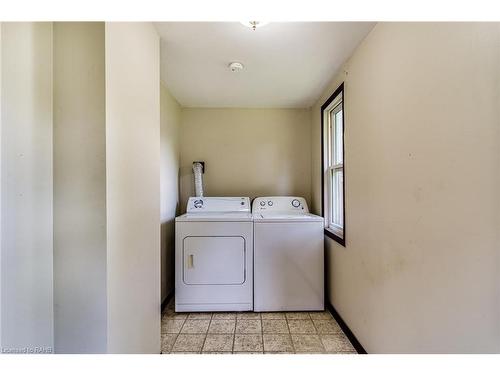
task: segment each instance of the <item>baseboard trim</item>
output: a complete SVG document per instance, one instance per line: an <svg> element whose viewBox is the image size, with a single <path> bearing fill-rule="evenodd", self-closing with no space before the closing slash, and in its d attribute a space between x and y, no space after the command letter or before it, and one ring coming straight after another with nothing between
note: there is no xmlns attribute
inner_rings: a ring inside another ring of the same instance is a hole
<svg viewBox="0 0 500 375"><path fill-rule="evenodd" d="M167 295L163 302L162 301L161 308L161 312L162 312L172 299L174 295L174 290L171 290Z"/></svg>
<svg viewBox="0 0 500 375"><path fill-rule="evenodd" d="M359 355L360 354L367 354L367 352L366 351L350 329L336 310L333 306L332 304L328 303L327 306L328 309L332 315L338 323L340 327L351 343Z"/></svg>

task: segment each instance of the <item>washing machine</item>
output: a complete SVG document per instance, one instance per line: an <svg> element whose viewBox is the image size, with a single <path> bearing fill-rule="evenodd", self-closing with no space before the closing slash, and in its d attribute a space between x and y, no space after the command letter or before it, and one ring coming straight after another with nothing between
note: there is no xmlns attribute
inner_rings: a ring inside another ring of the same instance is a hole
<svg viewBox="0 0 500 375"><path fill-rule="evenodd" d="M301 197L260 197L253 200L252 209L254 224L254 311L301 311L324 310L324 218L309 213L306 200Z"/></svg>
<svg viewBox="0 0 500 375"><path fill-rule="evenodd" d="M176 218L175 229L175 310L181 312L218 311L251 311L253 307L253 224L249 197L191 197L188 202L186 214Z"/></svg>

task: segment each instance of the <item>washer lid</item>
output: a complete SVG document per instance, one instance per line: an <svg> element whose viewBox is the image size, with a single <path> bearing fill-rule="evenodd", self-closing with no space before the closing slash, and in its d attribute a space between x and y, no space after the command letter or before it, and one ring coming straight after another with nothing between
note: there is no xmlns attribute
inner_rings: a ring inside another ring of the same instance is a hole
<svg viewBox="0 0 500 375"><path fill-rule="evenodd" d="M308 213L300 214L302 213L278 212L271 212L267 212L253 213L254 221L257 222L324 222L324 218L320 216Z"/></svg>

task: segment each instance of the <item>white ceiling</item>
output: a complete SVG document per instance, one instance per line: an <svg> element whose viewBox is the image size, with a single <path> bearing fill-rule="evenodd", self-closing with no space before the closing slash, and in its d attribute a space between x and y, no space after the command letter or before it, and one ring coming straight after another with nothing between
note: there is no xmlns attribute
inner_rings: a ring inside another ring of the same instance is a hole
<svg viewBox="0 0 500 375"><path fill-rule="evenodd" d="M254 31L237 22L163 22L155 24L161 37L161 76L163 81L182 106L193 107L309 107L315 102L338 70L373 27L375 23L351 22L298 22L270 23ZM227 66L232 60L244 63L245 70L235 73L231 72Z"/></svg>

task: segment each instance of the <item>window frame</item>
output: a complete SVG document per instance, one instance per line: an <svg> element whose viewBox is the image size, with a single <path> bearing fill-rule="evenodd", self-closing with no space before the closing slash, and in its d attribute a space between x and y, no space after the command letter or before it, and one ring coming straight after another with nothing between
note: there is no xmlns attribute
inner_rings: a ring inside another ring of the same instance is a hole
<svg viewBox="0 0 500 375"><path fill-rule="evenodd" d="M345 113L344 109L345 101L344 83L341 83L329 98L325 102L321 107L321 199L321 214L325 219L325 223L324 234L337 242L344 247L346 246L346 222L345 218L346 214L345 205L346 200L345 191L345 180L346 176L345 171ZM330 123L325 121L325 113L340 95L342 101L330 108L329 116L340 104L342 113L342 166L339 168L340 162L338 165L332 166L330 162L330 155L333 155L333 151L330 145L332 138L329 129ZM335 170L341 169L343 173L342 190L342 220L343 224L341 234L339 229L336 231L330 227L332 213L331 212L333 207L330 203L332 187L330 181L333 179L329 176ZM325 181L325 176L328 176L327 181Z"/></svg>

